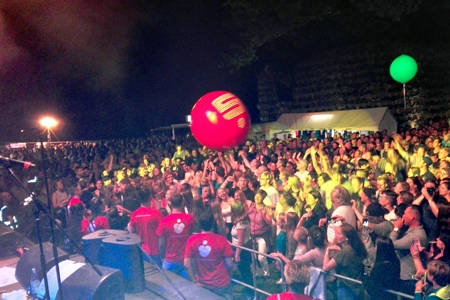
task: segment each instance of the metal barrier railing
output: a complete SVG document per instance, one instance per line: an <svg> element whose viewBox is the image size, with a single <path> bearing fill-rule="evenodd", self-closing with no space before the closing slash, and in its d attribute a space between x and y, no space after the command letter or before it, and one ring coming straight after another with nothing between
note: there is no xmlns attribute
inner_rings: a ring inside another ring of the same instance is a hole
<svg viewBox="0 0 450 300"><path fill-rule="evenodd" d="M257 299L257 293L260 293L268 296L272 295L272 294L256 287L256 268L257 270L255 255L251 255L252 264L251 269L252 267L253 279L253 286L249 285L248 284L233 278L231 280L234 282L244 286L248 288L253 289L254 293L254 299ZM282 281L282 290L285 291L287 287L285 282L284 273L284 263L280 258L276 257L272 257L268 254L263 253L259 252L256 250L248 248L241 246L231 244L231 246L235 248L239 248L244 251L248 251L249 252L257 255L261 255L274 260L278 261L280 264L280 274Z"/></svg>
<svg viewBox="0 0 450 300"><path fill-rule="evenodd" d="M363 285L362 281L358 280L352 278L337 274L329 272L324 271L320 269L319 270L326 276L331 276L355 283ZM387 289L381 289L384 291L392 294L397 295L398 299L404 299L402 298L410 299L414 299L414 296L409 295L404 293L393 290Z"/></svg>
<svg viewBox="0 0 450 300"><path fill-rule="evenodd" d="M264 256L271 259L277 260L280 264L280 274L282 281L282 291L286 291L287 286L286 286L284 274L284 262L280 258L276 257L272 257L267 254L259 252L256 250L248 248L241 246L231 244L231 246L235 248L239 248L243 251L247 251L254 254ZM258 298L257 297L257 293L260 293L269 296L272 294L256 287L256 262L255 255L251 255L252 260L253 280L253 286L233 278L231 280L236 283L254 290L254 299ZM315 268L326 276L332 276L341 279L353 282L362 285L362 281L358 280L338 274L324 271L323 269ZM383 289L383 291L397 296L398 300L405 299L414 299L414 296L397 291L389 289Z"/></svg>

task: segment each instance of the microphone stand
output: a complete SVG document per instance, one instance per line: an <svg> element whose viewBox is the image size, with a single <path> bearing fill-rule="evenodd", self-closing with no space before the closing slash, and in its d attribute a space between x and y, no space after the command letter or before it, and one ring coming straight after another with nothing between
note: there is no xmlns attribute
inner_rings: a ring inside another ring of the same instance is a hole
<svg viewBox="0 0 450 300"><path fill-rule="evenodd" d="M38 204L43 212L49 217L51 225L52 231L53 233L53 226L56 226L58 230L60 230L65 238L69 241L76 251L84 257L86 262L87 262L100 277L104 274L94 265L92 261L69 236L66 231L62 227L49 212L49 210L45 209L39 201L33 197L33 202ZM49 190L46 171L44 167L44 177L46 188L47 193L48 205L51 209L52 206L51 201L49 198ZM45 157L42 139L42 135L40 135L40 144L43 167L45 166ZM55 257L55 260L57 260L57 247L53 244L54 253ZM22 187L28 192L25 186L21 183ZM59 286L60 291L62 291L61 286ZM59 271L59 265L57 269ZM60 284L60 282L57 283Z"/></svg>
<svg viewBox="0 0 450 300"><path fill-rule="evenodd" d="M36 232L39 244L41 268L43 275L46 294L45 292L44 299L50 300L50 294L45 257L43 247L42 238L40 232L40 213L43 212L49 218L50 222L51 232L53 240L55 242L54 225L61 231L65 238L69 241L76 251L82 255L86 261L101 278L104 274L95 266L89 257L85 255L78 245L69 237L67 233L51 214L52 208L51 200L49 198L49 189L45 166L45 158L42 140L40 136L42 162L48 203L48 209L45 208L39 200L37 200L35 194L29 191L27 187L22 182L15 174L9 162L5 161L0 161L8 171L11 176L18 182L24 191L28 194L35 206L33 209L35 221ZM58 260L57 247L53 241L53 252L55 262L59 293L59 299L63 300L63 293Z"/></svg>
<svg viewBox="0 0 450 300"><path fill-rule="evenodd" d="M40 232L40 212L45 211L48 215L48 213L39 201L35 198L35 194L30 192L29 191L15 174L10 165L2 161L1 161L7 169L9 173L21 186L27 193L32 200L35 205L33 208L34 217L35 221L36 232L40 251L40 256L41 270L42 270L46 293L45 294L44 299L50 299L49 291L49 287L47 274L46 263L43 247L42 238ZM60 284L60 282L57 283Z"/></svg>
<svg viewBox="0 0 450 300"><path fill-rule="evenodd" d="M48 215L53 217L53 206L52 201L50 197L50 193L49 189L46 164L46 161L44 149L42 137L42 134L39 134L40 150L41 157L42 163L42 168L44 176L44 184L46 189L47 201ZM54 220L50 217L50 228L52 240L53 241L52 245L53 255L55 261L58 289L60 293L60 299L63 300L64 298L63 294L62 283L60 274L59 263L56 241L56 237L54 229ZM46 294L49 295L48 287L46 287ZM42 243L40 240L40 246L42 249ZM39 202L38 200L34 202ZM36 229L39 231L39 228Z"/></svg>

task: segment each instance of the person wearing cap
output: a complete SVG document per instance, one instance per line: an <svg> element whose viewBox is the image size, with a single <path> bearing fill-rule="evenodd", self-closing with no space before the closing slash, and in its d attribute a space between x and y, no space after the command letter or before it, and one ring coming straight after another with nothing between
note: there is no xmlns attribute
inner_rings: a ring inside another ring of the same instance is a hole
<svg viewBox="0 0 450 300"><path fill-rule="evenodd" d="M366 214L365 218L368 219L368 223L367 228L370 232L372 232L378 236L384 236L388 237L391 231L393 230L394 226L391 222L387 221L384 217L387 212L387 210L381 206L382 205L376 202L372 202L374 203L369 204L366 210ZM364 216L359 212L355 205L355 201L352 201L352 208L359 222L363 223Z"/></svg>
<svg viewBox="0 0 450 300"><path fill-rule="evenodd" d="M426 156L427 157L423 157L423 163L421 167L420 168L420 176L423 180L425 182L431 180L436 180L436 178L434 174L429 169L432 164L432 159Z"/></svg>
<svg viewBox="0 0 450 300"><path fill-rule="evenodd" d="M372 263L374 262L376 253L375 245L375 241L377 237L381 236L385 237L389 237L390 234L394 227L393 224L385 219L384 216L388 211L379 204L380 203L375 202L368 205L366 211L366 216L364 217L359 211L356 206L354 201L352 199L352 208L360 224L364 225L363 226L362 231L366 230L367 235L362 234L362 240L368 252L368 260ZM364 219L367 219L367 225L364 224Z"/></svg>

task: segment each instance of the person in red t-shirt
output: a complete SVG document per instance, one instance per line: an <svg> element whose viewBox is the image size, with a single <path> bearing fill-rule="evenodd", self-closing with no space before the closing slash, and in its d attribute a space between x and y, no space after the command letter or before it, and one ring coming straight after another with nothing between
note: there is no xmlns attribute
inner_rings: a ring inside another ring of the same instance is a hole
<svg viewBox="0 0 450 300"><path fill-rule="evenodd" d="M279 299L284 300L313 300L313 298L309 296L303 294L304 288L309 284L310 280L310 272L307 266L296 260L294 260L288 263L287 263L284 269L284 275L290 291L278 294L274 294L266 298L266 300L275 300Z"/></svg>
<svg viewBox="0 0 450 300"><path fill-rule="evenodd" d="M232 290L230 283L230 275L233 263L232 261L233 251L228 241L224 236L216 234L212 232L215 221L213 215L209 210L200 215L200 222L203 232L190 236L187 242L184 258L184 265L191 281L227 299L233 299Z"/></svg>
<svg viewBox="0 0 450 300"><path fill-rule="evenodd" d="M136 233L142 240L142 248L150 257L151 261L161 266L161 262L159 254L158 241L158 237L156 234L156 230L160 221L163 217L162 213L158 210L150 208L150 200L151 192L147 189L143 189L139 191L139 199L141 203L141 207L137 209L131 214L130 221L127 228L130 233ZM144 259L148 260L148 258L145 254Z"/></svg>
<svg viewBox="0 0 450 300"><path fill-rule="evenodd" d="M171 199L172 213L161 220L157 229L156 233L159 237L159 244L160 256L164 258L162 265L163 268L180 275L188 279L187 273L184 267L184 255L186 243L188 239L194 230L194 226L193 215L184 213L184 208L183 197L179 194L174 194Z"/></svg>

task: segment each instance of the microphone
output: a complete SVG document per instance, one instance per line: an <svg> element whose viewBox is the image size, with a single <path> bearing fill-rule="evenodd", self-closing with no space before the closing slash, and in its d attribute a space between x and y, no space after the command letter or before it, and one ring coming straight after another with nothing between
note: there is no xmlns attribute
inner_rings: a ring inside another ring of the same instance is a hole
<svg viewBox="0 0 450 300"><path fill-rule="evenodd" d="M32 162L28 162L12 159L6 157L0 156L0 163L3 163L9 166L9 165L14 164L18 165L22 165L24 169L27 169L31 167L35 167L35 164L30 163Z"/></svg>

